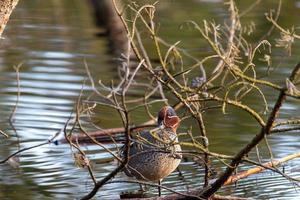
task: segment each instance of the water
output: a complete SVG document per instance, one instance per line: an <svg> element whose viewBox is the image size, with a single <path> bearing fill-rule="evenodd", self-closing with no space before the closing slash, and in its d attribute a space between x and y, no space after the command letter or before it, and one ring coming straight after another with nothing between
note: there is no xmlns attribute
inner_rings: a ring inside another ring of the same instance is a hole
<svg viewBox="0 0 300 200"><path fill-rule="evenodd" d="M30 1L20 1L3 35L6 39L1 41L0 62L0 109L1 113L0 128L10 135L10 139L5 139L1 136L0 158L2 159L19 149L32 146L43 142L62 129L69 118L87 77L84 67L84 59L87 62L95 80L100 79L107 83L112 79L117 79L116 66L111 62L114 56L109 53L106 37L96 37L99 30L94 24L90 9L86 1L76 0L52 1L32 0ZM81 197L91 190L92 182L86 169L80 169L75 166L71 151L68 145L64 144L56 146L51 144L27 151L20 155L20 167L16 169L6 164L0 166L0 199L73 199ZM160 2L157 11L161 26L160 30L162 37L166 37L170 43L181 40L184 47L190 48L193 54L202 57L207 49L197 33L189 29L178 31L179 26L187 20L191 19L201 23L202 19L213 19L218 23L228 16L227 10L222 1L184 1L174 0ZM225 118L220 110L210 112L204 115L206 122L207 130L209 134L211 150L222 153L233 154L243 147L259 130L256 123L246 114L232 108ZM221 190L222 194L234 195L259 199L297 199L300 193L295 185L274 172L267 172L262 174L256 175L239 182L236 186L228 186ZM180 169L184 175L184 180L178 185L178 172L175 172L164 181L164 185L180 191L200 186L203 179L203 168L190 160L181 164ZM98 146L94 145L82 147L90 158L96 178L99 180L111 171L117 166L117 161L111 161L110 155ZM269 140L275 158L279 158L297 151L300 145L300 141L297 132L272 135ZM274 55L273 64L278 67L269 78L281 85L292 68L298 61L297 56L289 57L274 45ZM251 36L253 40L259 37L268 30L269 25L264 19L264 14L268 9L277 7L277 1L265 1L245 18L245 23L250 19L256 23L257 35ZM284 27L299 26L299 15L300 1L283 1L282 12L280 16L280 22ZM107 199L118 198L121 192L137 190L138 185L126 183L115 183L104 186L96 195L101 199ZM13 127L7 122L15 103L17 91L17 84L13 67L23 62L20 77L21 95ZM116 114L101 108L94 121L100 120L100 124L105 128L112 127L119 127L120 123ZM280 118L295 117L299 116L299 100L288 100L280 114ZM299 160L294 160L285 165L285 172L294 177L299 177ZM277 95L271 90L267 90L267 98L271 106ZM267 148L263 143L260 147L262 156L269 158ZM237 1L241 11L249 7L249 2ZM250 103L256 108L261 109L255 97L249 97ZM292 49L296 56L300 50L298 41ZM137 111L140 117L135 121L139 123L145 121L141 111ZM119 174L114 180L129 180L123 174ZM84 95L88 95L91 91L90 86L84 86ZM193 122L183 122L182 131L186 129ZM266 69L262 64L258 70L263 74ZM151 188L149 193L155 193L157 189ZM108 145L109 149L114 150L115 145ZM270 40L279 35L274 34ZM85 125L91 129L90 124Z"/></svg>

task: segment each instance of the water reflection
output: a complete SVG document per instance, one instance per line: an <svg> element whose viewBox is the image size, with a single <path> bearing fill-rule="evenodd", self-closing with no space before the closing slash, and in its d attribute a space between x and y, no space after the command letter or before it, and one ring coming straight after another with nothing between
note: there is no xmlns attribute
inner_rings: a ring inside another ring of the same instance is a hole
<svg viewBox="0 0 300 200"><path fill-rule="evenodd" d="M1 116L0 127L13 137L9 139L1 139L0 157L3 158L18 149L18 142L14 129L6 122L16 101L16 81L12 66L24 62L21 71L21 96L14 123L19 139L21 148L32 146L48 139L63 127L72 112L75 103L82 88L83 82L86 78L83 62L86 58L94 78L108 81L117 75L116 69L111 62L112 56L107 53L106 39L93 36L98 31L92 23L91 15L85 2L80 0L54 1L43 1L33 0L29 2L21 1L5 33L6 40L2 42L5 48L1 48L0 57L0 104ZM90 191L93 185L86 170L76 168L68 145L64 144L56 146L52 144L21 153L20 162L20 169L14 169L8 165L0 165L0 199L72 199L80 197ZM161 32L172 42L182 38L182 33L185 37L186 47L190 47L197 56L203 57L205 52L198 52L199 48L204 51L201 39L189 40L198 34L192 31L178 31L179 24L191 18L200 21L205 18L210 19L214 16L216 23L228 15L222 1L177 1L161 1L158 10L162 21ZM238 114L238 110L231 110L231 116L224 118L220 111L212 112L205 117L215 119L206 123L210 135L212 150L230 154L234 153L258 132L258 128L248 115ZM231 194L260 199L269 199L271 194L273 199L298 199L298 191L289 181L277 174L269 172L248 178L238 183L238 187L230 186L223 189L224 194ZM203 179L203 168L191 160L180 164L180 169L184 175L183 181L178 184L178 172L174 173L165 180L164 184L179 191L201 186ZM105 176L118 164L110 160L111 156L100 147L92 145L83 147L92 161L93 169L98 179ZM270 136L269 142L273 146L274 157L281 157L298 150L300 143L296 133ZM120 183L105 185L98 195L102 199L118 198L120 192L137 190L139 185ZM257 22L258 30L264 33L267 29L265 21L260 22L266 8L273 8L277 5L272 1L267 1L264 6L260 6L252 17ZM274 81L283 82L282 77L287 75L295 61L287 58L271 77ZM292 23L298 26L299 1L292 1L295 3L284 4L283 11L292 6L287 17L291 22L283 21L286 26ZM284 105L281 117L296 116L299 111L299 100L293 100ZM300 161L294 161L286 165L286 171L297 177L300 173L297 167ZM114 126L110 112L104 110L100 115L101 119L110 126ZM281 59L281 53L275 52L275 62ZM120 173L115 180L128 180ZM156 188L150 188L149 194L156 194ZM245 8L248 3L239 2L241 8ZM252 98L251 102L255 107L256 99ZM114 151L115 146L111 145L107 147ZM86 92L90 91L90 87L85 87ZM266 68L262 68L259 72L265 72ZM268 157L268 153L265 148L264 154ZM284 20L287 14L282 14Z"/></svg>

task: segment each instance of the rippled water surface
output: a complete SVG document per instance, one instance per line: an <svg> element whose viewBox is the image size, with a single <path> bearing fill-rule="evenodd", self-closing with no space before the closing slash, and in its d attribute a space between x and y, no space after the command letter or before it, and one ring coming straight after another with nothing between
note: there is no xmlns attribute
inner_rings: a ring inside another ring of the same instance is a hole
<svg viewBox="0 0 300 200"><path fill-rule="evenodd" d="M95 80L100 78L105 82L117 78L117 70L115 65L112 61L114 56L110 54L107 38L95 36L101 31L95 26L91 8L87 1L77 0L28 0L20 1L4 33L5 40L1 40L0 61L0 128L10 135L9 139L0 136L0 160L19 149L32 146L45 141L50 138L58 131L62 129L72 113L80 92L84 88L84 95L90 94L91 88L83 83L87 78L83 62L86 61ZM87 170L76 168L69 145L64 144L56 145L50 144L21 153L19 168L14 168L8 164L0 165L0 199L76 199L91 191L92 183ZM191 19L199 22L203 19L214 19L217 23L228 17L227 10L222 1L187 0L189 1L175 0L171 1L161 1L158 5L158 18L161 22L161 34L171 42L180 41L201 56L207 45L200 40L194 38L199 35L194 31L188 30L178 31L181 24L187 20ZM241 148L258 132L259 128L256 123L243 113L239 115L238 110L232 110L225 119L220 111L211 112L203 117L210 120L206 120L210 140L211 150L222 153L233 154ZM253 176L239 182L236 186L228 186L221 190L223 194L251 197L258 199L300 199L299 189L291 182L279 175L272 172L268 172ZM164 181L165 186L181 191L202 185L203 168L190 159L179 166L184 176L184 180L178 185L178 172L175 172ZM111 171L117 166L117 162L112 160L106 151L95 145L89 145L83 147L91 161L96 176L99 180ZM290 58L281 50L275 48L273 61L276 69L269 78L273 81L282 84L292 68L299 60L299 42L292 48L296 56ZM300 145L299 132L274 135L268 139L275 158L283 157L299 150ZM258 38L271 27L264 19L264 13L277 7L277 1L265 1L244 19L246 24L252 20L256 23ZM281 24L288 28L294 25L298 31L300 13L300 0L283 1L282 12L280 19ZM104 186L96 197L100 199L118 199L121 192L137 190L139 185L126 183L112 183ZM283 107L280 118L285 118L289 116L299 117L299 100L289 100ZM18 90L15 71L13 67L21 64L20 83L21 96L12 126L7 122L14 107ZM96 114L105 127L117 127L121 125L113 120L115 116L105 110ZM285 164L285 173L300 178L299 160L295 160ZM277 94L272 91L266 91L270 106ZM241 10L247 9L249 5L244 1L237 1ZM250 102L255 108L260 108L255 97L249 97ZM261 155L269 159L267 148L261 145ZM119 174L115 180L129 180L123 174ZM181 129L186 129L190 124L186 122ZM150 193L156 193L156 188L150 188ZM139 122L146 121L141 114ZM107 145L112 150L116 149L114 145ZM267 39L273 40L273 36ZM264 68L258 70L264 72Z"/></svg>

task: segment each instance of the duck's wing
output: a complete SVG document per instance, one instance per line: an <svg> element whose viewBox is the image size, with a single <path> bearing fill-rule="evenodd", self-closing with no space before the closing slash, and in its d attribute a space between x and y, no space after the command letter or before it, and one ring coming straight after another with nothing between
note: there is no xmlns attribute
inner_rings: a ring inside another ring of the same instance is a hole
<svg viewBox="0 0 300 200"><path fill-rule="evenodd" d="M129 155L133 155L139 152L146 151L152 149L159 149L169 147L171 143L173 143L177 138L176 133L172 132L172 131L167 129L163 130L157 128L147 131L142 131L131 137L130 150ZM126 156L124 154L125 146L125 144L122 148L122 157Z"/></svg>
<svg viewBox="0 0 300 200"><path fill-rule="evenodd" d="M156 140L149 131L142 131L132 136L130 144L130 148L129 155L133 155L146 149L153 148L156 142ZM120 155L123 159L125 156L125 143L120 149Z"/></svg>

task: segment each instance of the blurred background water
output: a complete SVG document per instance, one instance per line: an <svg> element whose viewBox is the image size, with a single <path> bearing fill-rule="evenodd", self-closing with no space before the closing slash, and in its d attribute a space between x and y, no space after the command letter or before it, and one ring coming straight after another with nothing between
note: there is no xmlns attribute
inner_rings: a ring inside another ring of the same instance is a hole
<svg viewBox="0 0 300 200"><path fill-rule="evenodd" d="M9 139L0 138L0 160L21 148L28 147L45 141L62 128L70 116L87 76L84 67L85 59L95 80L100 79L106 82L119 76L113 61L114 57L109 51L107 37L96 37L100 30L95 25L89 1L75 0L28 0L20 1L9 22L4 34L5 39L1 40L0 57L0 128L10 135ZM6 164L0 166L0 199L77 199L91 190L92 184L87 171L76 167L69 146L64 144L56 146L51 144L24 152L20 157L20 167L16 169ZM180 40L184 47L200 57L207 51L207 46L196 31L188 29L180 29L180 25L189 19L201 23L202 19L213 20L217 23L222 23L228 16L227 8L222 0L169 0L158 3L157 19L160 23L160 34L170 43ZM220 110L211 112L205 115L206 124L209 135L211 150L232 155L245 145L259 130L257 124L246 114L232 108L225 118ZM221 190L222 194L236 195L258 199L299 199L299 192L297 186L274 172L266 172L240 181L234 186L228 186ZM267 78L279 84L284 84L285 80L294 65L299 61L300 43L296 42L292 50L295 56L289 57L287 53L273 45L272 74ZM190 189L202 185L203 168L192 161L185 161L179 166L185 179L178 185L178 172L175 172L164 181L165 185L179 191L185 191L188 185ZM256 22L256 33L249 39L255 41L270 29L270 24L265 20L264 13L277 8L278 1L268 0L263 2L243 19L243 23ZM272 135L269 139L275 159L300 150L299 132ZM91 159L96 178L101 179L118 165L115 161L103 162L111 156L97 146L90 145L83 148ZM283 0L279 23L285 27L295 26L296 30L300 24L300 0ZM104 186L97 194L98 199L119 198L120 192L133 191L139 187L134 184L117 183ZM14 128L7 122L16 101L17 89L16 75L12 67L22 63L20 77L21 95L17 111L15 115ZM299 117L299 100L288 99L280 114L280 118ZM105 127L120 127L109 111L102 110L97 116ZM294 177L299 177L299 159L285 164L285 172ZM262 109L261 101L254 95L249 97L249 102L253 107ZM271 106L278 93L266 89L268 100ZM237 1L240 11L246 10L252 1ZM261 155L269 159L267 148L261 145ZM261 63L257 71L263 75L266 71L265 64ZM128 180L123 174L118 174L116 180ZM183 130L188 128L192 123L187 122L182 126ZM274 33L268 40L273 41L279 34ZM85 95L92 90L85 85ZM145 122L144 115L140 115L139 122ZM156 193L156 188L152 188L150 192ZM114 149L114 145L108 145L109 148Z"/></svg>

